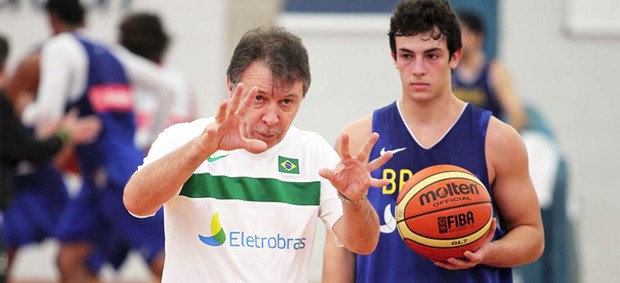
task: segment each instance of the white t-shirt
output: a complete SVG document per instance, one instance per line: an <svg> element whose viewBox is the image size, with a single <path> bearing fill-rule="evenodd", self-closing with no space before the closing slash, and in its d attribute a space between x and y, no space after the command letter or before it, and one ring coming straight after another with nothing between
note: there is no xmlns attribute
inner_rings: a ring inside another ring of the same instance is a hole
<svg viewBox="0 0 620 283"><path fill-rule="evenodd" d="M244 150L218 151L201 164L177 195L164 206L166 243L166 259L162 282L308 282L310 262L315 237L317 218L321 218L330 230L343 213L341 201L337 197L336 189L318 174L320 168L334 168L340 159L329 143L316 133L300 130L292 126L280 143L260 154L253 154ZM163 132L153 144L144 164L150 163L180 147L203 132L213 118L205 118L189 123L176 124Z"/></svg>

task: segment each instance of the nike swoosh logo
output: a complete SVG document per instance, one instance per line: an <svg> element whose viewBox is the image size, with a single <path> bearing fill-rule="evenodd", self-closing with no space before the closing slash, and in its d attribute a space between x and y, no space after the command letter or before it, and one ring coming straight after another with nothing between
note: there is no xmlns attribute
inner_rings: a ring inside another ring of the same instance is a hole
<svg viewBox="0 0 620 283"><path fill-rule="evenodd" d="M391 204L389 204L385 207L384 211L384 215L383 216L385 224L381 225L380 228L380 232L388 234L393 232L396 228L396 221L392 213Z"/></svg>
<svg viewBox="0 0 620 283"><path fill-rule="evenodd" d="M208 163L209 162L213 162L225 157L229 156L227 155L223 155L221 156L211 157L211 156L207 158Z"/></svg>
<svg viewBox="0 0 620 283"><path fill-rule="evenodd" d="M380 155L383 155L387 152L393 152L391 153L395 154L402 151L406 150L406 147L404 147L392 150L386 150L384 146L380 151Z"/></svg>

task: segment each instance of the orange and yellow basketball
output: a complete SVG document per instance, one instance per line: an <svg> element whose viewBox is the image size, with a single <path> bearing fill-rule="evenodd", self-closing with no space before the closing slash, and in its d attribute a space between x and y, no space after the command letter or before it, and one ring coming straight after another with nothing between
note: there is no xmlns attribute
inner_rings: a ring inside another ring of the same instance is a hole
<svg viewBox="0 0 620 283"><path fill-rule="evenodd" d="M418 254L429 259L444 261L449 257L462 258L465 251L476 251L484 242L492 223L493 211L490 196L485 186L475 175L463 168L457 166L443 164L428 167L414 174L404 185L397 198L396 211L397 229L408 247Z"/></svg>

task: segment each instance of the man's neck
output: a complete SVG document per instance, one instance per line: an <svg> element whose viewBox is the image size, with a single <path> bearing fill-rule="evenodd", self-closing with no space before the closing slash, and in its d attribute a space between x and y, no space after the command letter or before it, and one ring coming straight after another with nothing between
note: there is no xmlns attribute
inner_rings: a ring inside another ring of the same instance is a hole
<svg viewBox="0 0 620 283"><path fill-rule="evenodd" d="M405 99L401 100L399 105L405 122L422 147L429 148L439 140L454 124L460 116L465 106L464 102L458 99L451 93L440 98L423 102L419 102Z"/></svg>

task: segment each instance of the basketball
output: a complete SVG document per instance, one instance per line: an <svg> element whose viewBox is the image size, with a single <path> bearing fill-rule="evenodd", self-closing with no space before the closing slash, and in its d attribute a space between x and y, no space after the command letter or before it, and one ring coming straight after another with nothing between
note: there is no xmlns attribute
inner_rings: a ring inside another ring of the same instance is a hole
<svg viewBox="0 0 620 283"><path fill-rule="evenodd" d="M493 213L490 195L481 181L474 175L465 169L457 166L442 164L428 167L414 174L405 184L399 193L396 206L397 230L408 247L418 254L428 259L443 261L451 257L462 258L465 251L475 251L483 244L492 223Z"/></svg>

